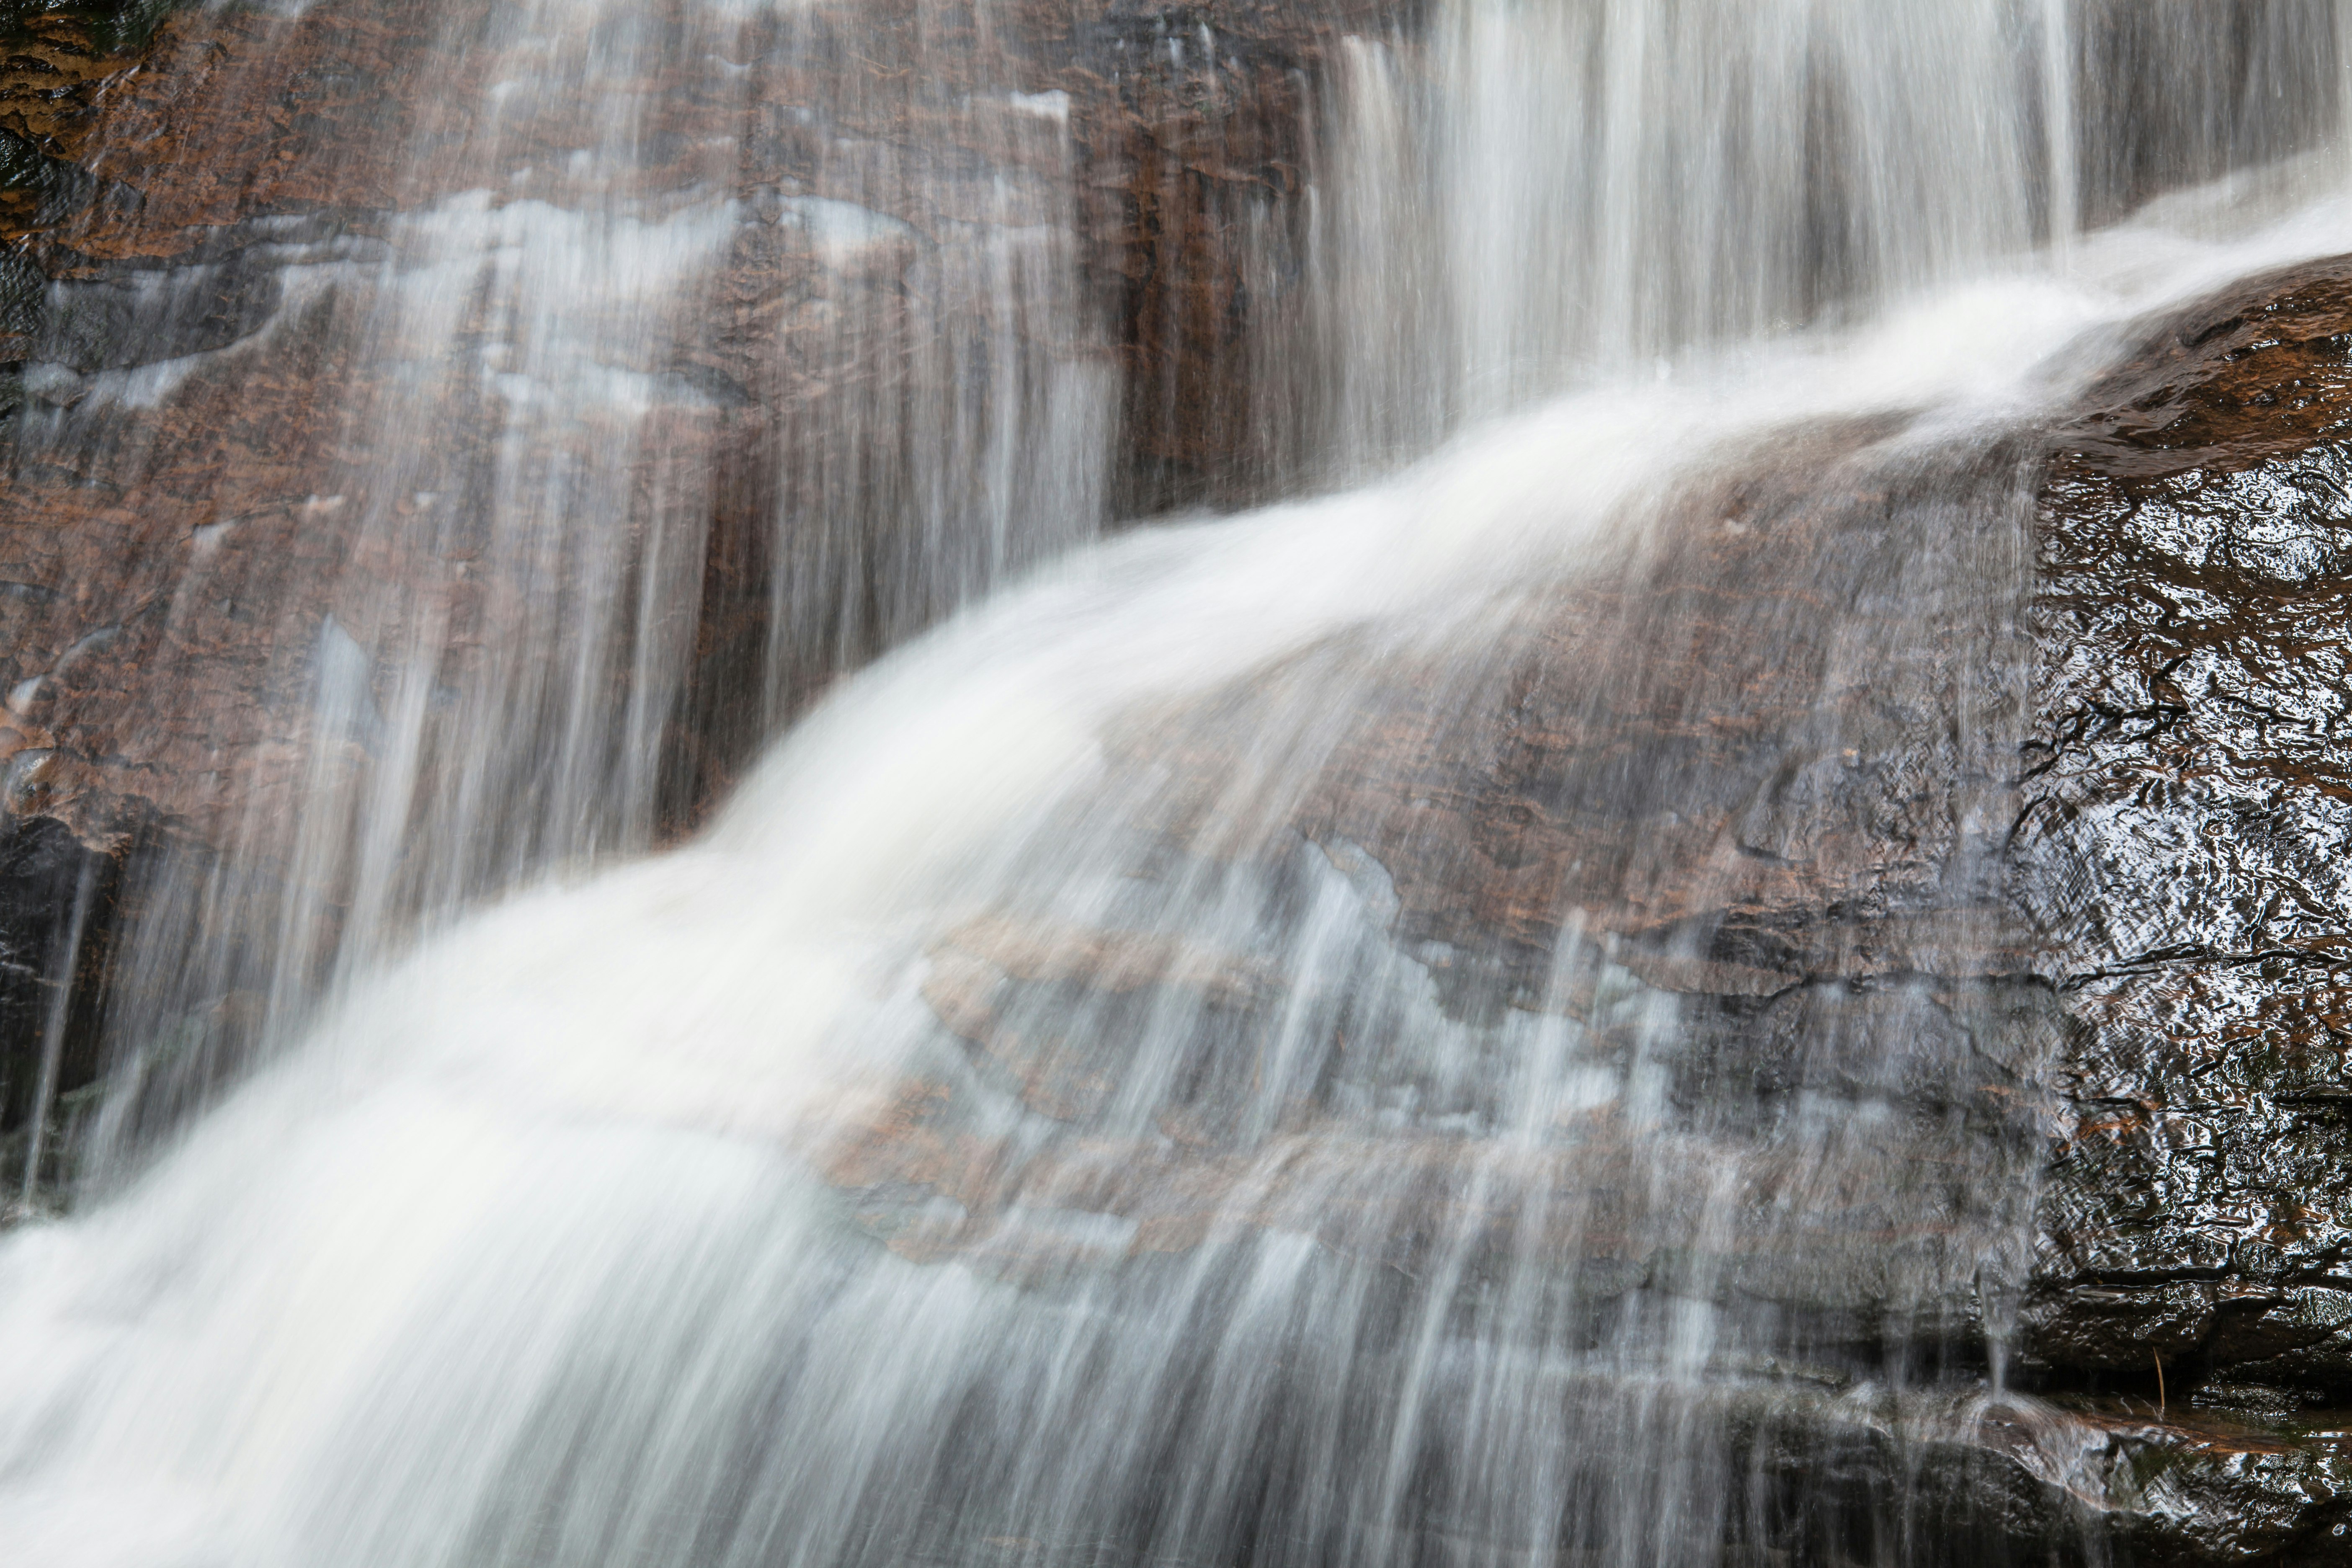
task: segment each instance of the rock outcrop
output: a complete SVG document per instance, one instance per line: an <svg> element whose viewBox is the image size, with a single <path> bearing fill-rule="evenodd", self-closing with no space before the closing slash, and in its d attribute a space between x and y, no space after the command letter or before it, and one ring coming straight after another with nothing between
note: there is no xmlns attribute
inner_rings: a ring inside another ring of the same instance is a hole
<svg viewBox="0 0 2352 1568"><path fill-rule="evenodd" d="M2352 696L2344 642L2352 548L2345 433L2352 424L2352 268L2336 262L2261 281L2191 314L2094 394L2095 413L2062 434L2042 501L2043 586L2037 603L2040 715L2017 847L2020 897L2054 940L2069 1026L2061 1086L2069 1111L2042 1204L2049 1247L2031 1318L2032 1352L2051 1366L2140 1378L2159 1356L2193 1397L2253 1408L2337 1404L2352 1390L2352 1277L2345 1017L2352 892L2346 871L2352 778L2340 731Z"/></svg>

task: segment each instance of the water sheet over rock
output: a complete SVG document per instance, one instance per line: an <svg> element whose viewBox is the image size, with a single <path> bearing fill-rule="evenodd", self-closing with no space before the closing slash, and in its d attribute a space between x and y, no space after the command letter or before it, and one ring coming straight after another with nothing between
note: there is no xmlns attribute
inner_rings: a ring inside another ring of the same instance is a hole
<svg viewBox="0 0 2352 1568"><path fill-rule="evenodd" d="M80 1163L89 1210L0 1247L0 1532L44 1564L1097 1564L2314 1563L2344 1557L2347 1300L2336 1236L2339 410L2346 321L2332 6L1453 5L1411 13L323 3L282 13L186 9L124 32L72 8L26 20L3 80L14 392L0 992L10 1158L43 1202ZM1073 548L1127 510L1380 474L1356 490ZM2092 232L2147 195L2212 175L2118 230Z"/></svg>

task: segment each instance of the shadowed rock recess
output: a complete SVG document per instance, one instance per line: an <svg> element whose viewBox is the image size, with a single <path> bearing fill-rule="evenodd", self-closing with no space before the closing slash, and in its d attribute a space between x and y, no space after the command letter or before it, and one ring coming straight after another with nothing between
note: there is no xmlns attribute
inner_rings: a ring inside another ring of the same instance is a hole
<svg viewBox="0 0 2352 1568"><path fill-rule="evenodd" d="M1583 1305L1652 1294L1741 1300L1809 1360L1729 1369L1710 1413L1746 1485L1723 1531L1762 1563L1864 1563L1901 1539L1925 1562L2352 1564L2352 260L2246 282L2153 333L2060 423L1962 449L1906 447L1898 422L1806 429L1721 459L1595 570L1486 606L1490 656L1468 674L1402 648L1328 644L1264 679L1134 721L1154 742L1110 763L1153 877L1260 889L1270 909L1338 877L1454 1025L1565 1016L1656 1092L1645 1121L1601 1110L1573 1148L1473 1159L1455 1142L1336 1136L1367 1084L1419 1083L1389 1018L1335 1013L1327 1069L1274 1128L1230 1128L1219 1113L1278 1050L1296 976L1270 956L1004 910L961 927L935 948L922 996L973 1074L1031 1120L1018 1144L945 1078L910 1077L887 1114L832 1151L827 1173L880 1245L1043 1288L1078 1268L1150 1270L1234 1230L1283 1229L1418 1288L1438 1237L1469 1237L1468 1258L1556 1255ZM236 985L166 996L116 938L143 920L257 923L244 906L156 910L179 875L346 765L306 740L320 649L385 639L367 584L425 575L409 534L357 526L464 485L478 453L424 453L400 497L349 493L393 388L357 384L358 300L319 279L446 192L414 188L438 102L480 96L434 66L454 7L328 0L297 18L143 3L0 6L0 407L10 426L0 577L0 1193L55 1182L125 1029L228 1070L266 1001ZM638 369L680 394L657 430L664 457L709 475L682 695L659 737L659 830L692 826L774 727L836 676L950 609L891 577L893 517L877 510L857 563L803 568L794 524L832 506L825 399L913 396L940 370L889 347L848 358L812 323L856 309L907 327L972 189L1031 189L1075 161L1077 210L1015 214L1066 227L1097 335L1052 347L1115 412L1106 516L1261 498L1305 468L1261 352L1291 331L1318 65L1339 33L1411 23L1392 6L1012 7L1000 34L965 24L973 69L1035 101L982 139L902 84L925 14L889 3L856 8L860 50L824 4L723 103L671 82L636 174L656 194L688 186L701 132L738 132L740 231L674 359ZM799 205L870 195L831 182L919 121L941 166L847 264ZM1099 1136L1131 1039L1176 1017L1197 1032L1187 1087L1149 1142ZM452 591L448 682L529 584ZM117 423L104 451L26 437L104 405ZM1107 1218L1100 1236L1010 1222L1073 1209ZM1332 715L1323 674L1360 666L1357 703ZM1793 1125L1864 1129L1826 1162ZM813 100L845 105L828 141L786 110ZM779 656L781 604L823 623ZM1561 1408L1605 1410L1622 1391L1563 1386ZM1698 1185L1657 1182L1668 1149Z"/></svg>

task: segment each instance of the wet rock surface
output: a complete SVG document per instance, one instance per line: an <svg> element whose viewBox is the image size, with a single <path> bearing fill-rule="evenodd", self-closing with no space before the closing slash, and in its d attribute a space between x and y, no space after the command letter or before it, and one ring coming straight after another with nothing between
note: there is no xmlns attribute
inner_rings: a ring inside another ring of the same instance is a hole
<svg viewBox="0 0 2352 1568"><path fill-rule="evenodd" d="M1459 1288L1457 1331L1539 1337L1578 1430L1653 1440L1626 1412L1686 1395L1721 1448L1671 1462L1719 1465L1742 1511L1723 1531L1759 1561L1866 1562L1896 1532L1916 1542L1908 1561L1987 1563L2075 1551L2139 1508L2129 1466L2042 1406L1971 1405L2023 1260L1986 1258L2020 1227L2042 1149L2040 1081L2059 1045L2057 1000L2002 892L2032 651L2021 634L2036 462L2032 447L1914 454L1891 425L1787 432L1726 454L1660 517L1632 519L1598 563L1477 607L1478 646L1423 652L1346 635L1233 690L1140 716L1108 789L1131 835L1139 925L1092 927L1007 911L951 931L931 950L922 994L945 1037L930 1069L829 1163L856 1222L893 1251L1046 1291L1129 1292L1173 1258L1207 1275L1264 1237L1312 1237L1336 1273L1330 1300L1394 1300L1346 1330L1371 1367L1431 1293ZM1646 1328L1696 1309L1722 1325L1718 1365L1675 1394L1605 1363L1655 1353ZM1513 1089L1530 1057L1578 1089L1528 1129ZM1559 1486L1608 1495L1608 1458L1572 1459ZM1435 1539L1463 1528L1433 1500L1412 1524ZM1246 943L1235 907L1263 908L1264 943ZM1361 1373L1374 1407L1406 1373Z"/></svg>
<svg viewBox="0 0 2352 1568"><path fill-rule="evenodd" d="M89 983L106 962L105 942L89 939L109 927L121 895L121 858L87 846L52 817L15 817L0 837L0 1210L39 1193L62 1172L69 1152L74 1121L83 1113L105 1066L93 1049L93 1020L75 1014L92 1005L99 989Z"/></svg>
<svg viewBox="0 0 2352 1568"><path fill-rule="evenodd" d="M1365 1142L1302 1102L1277 1145L1240 1146L1213 1079L1150 1140L1105 1138L1139 1031L1183 1010L1233 1072L1269 1070L1266 962L1147 936L984 922L938 949L924 996L980 1076L1052 1132L1006 1142L946 1079L918 1086L834 1171L893 1249L1045 1281L1265 1226L1417 1278L1433 1237L1487 1234L1495 1249L1547 1248L1581 1289L1772 1302L1832 1381L1925 1363L1969 1387L1990 1334L2018 1395L1864 1439L1844 1415L1750 1458L1817 1511L1911 1478L1975 1562L2055 1550L2145 1563L2352 1562L2352 1438L2327 1415L2351 1389L2352 949L2346 942L2346 640L2352 495L2352 267L2336 261L2253 281L2158 330L2042 443L1886 464L1874 429L1809 432L1783 465L1739 453L1612 566L1489 608L1493 652L1475 677L1341 645L1184 715L1150 714L1150 732L1189 731L1197 787L1168 790L1146 814L1178 866L1296 854L1243 830L1274 799L1293 837L1354 879L1391 944L1460 1020L1561 1011L1662 1073L1663 1102L1518 1169L1456 1136ZM1726 1172L1751 1224L1725 1254L1688 1252L1696 1212L1657 1194L1659 1168ZM1836 1562L1870 1504L1837 1526L1785 1520L1755 1545ZM1790 1128L1824 1110L1870 1127L1871 1159L1790 1142ZM2032 1215L1940 1182L1991 1151ZM1317 662L1375 670L1336 719ZM2032 1258L1972 1252L1993 1229L2030 1220ZM1367 1066L1343 1038L1321 1094ZM1311 736L1269 762L1239 737ZM1811 1216L1799 1230L1763 1217L1791 1198ZM1055 1214L1117 1221L1080 1239Z"/></svg>
<svg viewBox="0 0 2352 1568"><path fill-rule="evenodd" d="M2133 1376L2161 1356L2177 1387L2205 1379L2238 1401L2333 1403L2345 1388L2352 1281L2345 1268L2352 1122L2344 1118L2347 768L2344 637L2352 527L2341 435L2352 412L2352 268L2332 264L2260 282L2185 321L2099 389L2096 413L2063 435L2042 508L2044 587L2037 606L2041 709L2017 847L2021 898L2055 942L2051 967L2065 995L2064 1114L2042 1207L2047 1249L2027 1311L2027 1353L2053 1369Z"/></svg>

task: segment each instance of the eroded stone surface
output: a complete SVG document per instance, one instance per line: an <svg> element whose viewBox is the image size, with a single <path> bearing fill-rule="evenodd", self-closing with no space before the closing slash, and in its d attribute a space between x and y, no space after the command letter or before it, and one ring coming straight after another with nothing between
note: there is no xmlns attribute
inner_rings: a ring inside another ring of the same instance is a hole
<svg viewBox="0 0 2352 1568"><path fill-rule="evenodd" d="M2160 1353L2182 1378L2262 1384L2321 1400L2345 1387L2352 1127L2344 1117L2347 884L2345 626L2352 574L2352 515L2341 434L2352 411L2352 269L2333 262L2252 284L2186 318L2094 395L2096 412L2063 434L2042 500L2040 711L2017 858L2021 899L2058 942L2053 968L2067 995L2066 1116L2042 1205L2050 1250L2031 1316L2032 1353L2052 1366L2137 1374Z"/></svg>

